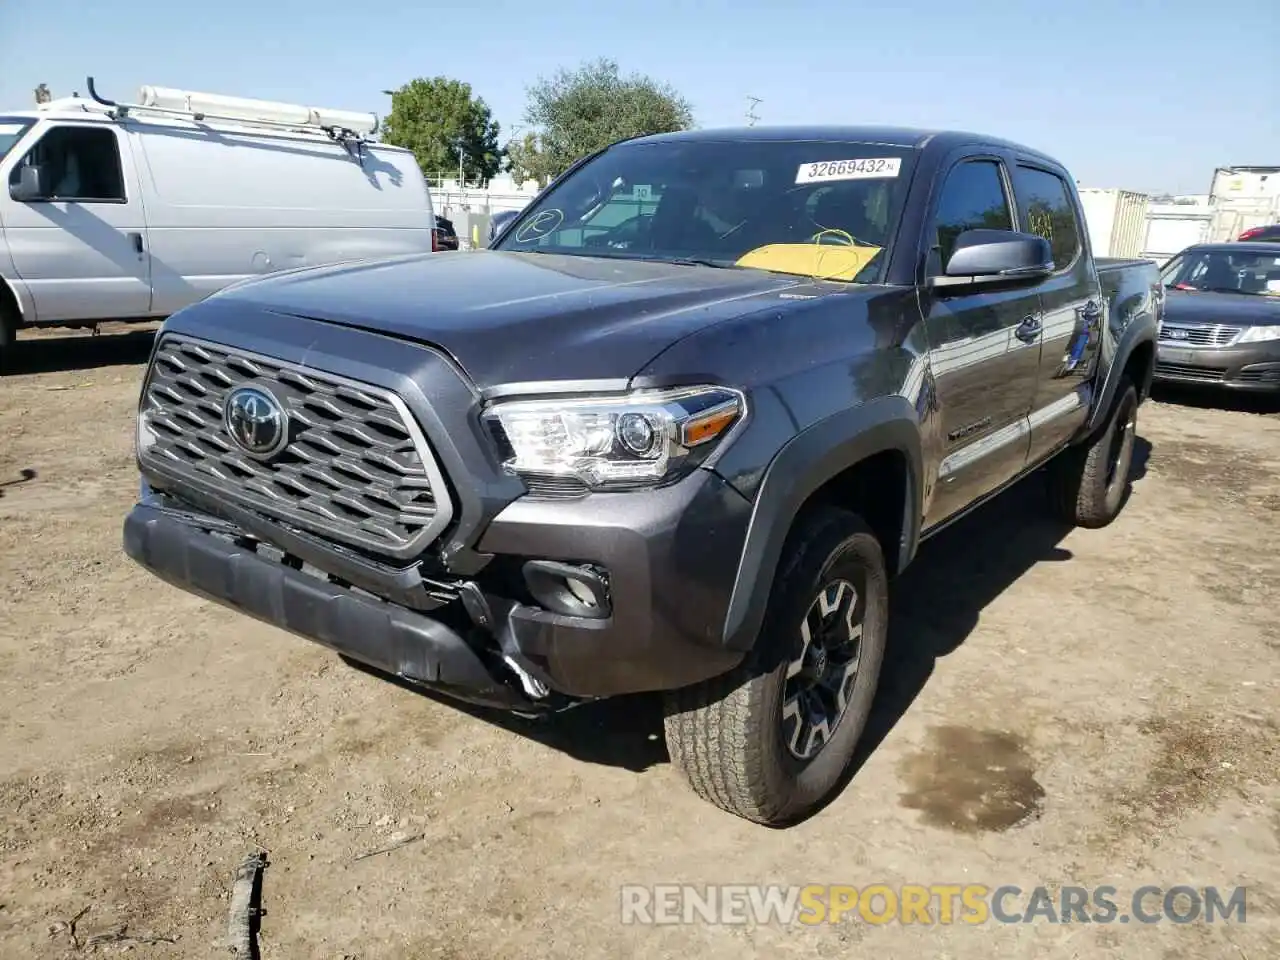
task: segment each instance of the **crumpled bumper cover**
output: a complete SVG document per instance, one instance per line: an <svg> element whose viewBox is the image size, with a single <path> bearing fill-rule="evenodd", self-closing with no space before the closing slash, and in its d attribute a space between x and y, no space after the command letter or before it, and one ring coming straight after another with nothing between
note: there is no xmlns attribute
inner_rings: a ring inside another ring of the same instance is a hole
<svg viewBox="0 0 1280 960"><path fill-rule="evenodd" d="M210 534L142 502L127 515L123 530L124 550L133 560L169 583L323 645L375 669L473 703L514 710L535 707L520 691L494 676L476 649L452 627L416 612L369 597L291 567L259 556L251 549Z"/></svg>

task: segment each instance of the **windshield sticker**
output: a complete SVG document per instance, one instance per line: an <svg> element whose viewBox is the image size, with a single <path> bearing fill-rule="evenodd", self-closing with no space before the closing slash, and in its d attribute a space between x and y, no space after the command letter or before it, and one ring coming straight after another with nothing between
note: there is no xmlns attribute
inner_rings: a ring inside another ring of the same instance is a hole
<svg viewBox="0 0 1280 960"><path fill-rule="evenodd" d="M518 231L514 240L519 243L531 242L540 239L555 230L563 223L565 216L562 210L554 208L540 212L536 215Z"/></svg>
<svg viewBox="0 0 1280 960"><path fill-rule="evenodd" d="M860 179L893 178L900 174L901 158L894 158L871 158L813 162L800 165L795 180L796 184Z"/></svg>

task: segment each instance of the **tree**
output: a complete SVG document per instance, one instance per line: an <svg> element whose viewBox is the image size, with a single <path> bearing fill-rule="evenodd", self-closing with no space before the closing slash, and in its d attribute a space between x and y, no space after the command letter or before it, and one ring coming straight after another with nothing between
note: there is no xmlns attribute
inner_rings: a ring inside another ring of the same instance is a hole
<svg viewBox="0 0 1280 960"><path fill-rule="evenodd" d="M527 135L521 149L532 144L534 150L519 161L540 180L560 175L574 160L624 138L687 129L694 124L690 104L670 86L638 73L621 76L616 62L604 58L586 63L573 71L562 69L550 78L541 78L529 89L525 120L538 131L534 140Z"/></svg>
<svg viewBox="0 0 1280 960"><path fill-rule="evenodd" d="M553 173L548 166L546 153L542 149L538 134L531 132L525 134L520 140L510 143L507 148L507 160L509 172L518 185L531 179L543 184Z"/></svg>
<svg viewBox="0 0 1280 960"><path fill-rule="evenodd" d="M489 179L500 170L503 154L498 144L499 124L493 120L490 109L483 99L474 96L469 84L441 76L413 80L392 92L392 110L383 123L383 138L385 142L412 150L424 174L429 177L446 175L458 169L460 148L462 153L464 175L470 179Z"/></svg>

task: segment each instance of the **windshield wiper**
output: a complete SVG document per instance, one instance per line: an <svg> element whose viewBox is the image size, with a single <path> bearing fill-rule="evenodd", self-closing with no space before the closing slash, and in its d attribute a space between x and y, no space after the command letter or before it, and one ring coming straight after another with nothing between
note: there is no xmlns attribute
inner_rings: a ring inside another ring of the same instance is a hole
<svg viewBox="0 0 1280 960"><path fill-rule="evenodd" d="M726 269L737 268L737 265L729 262L702 258L695 258L681 257L667 258L651 258L659 261L678 265L703 266L721 269Z"/></svg>

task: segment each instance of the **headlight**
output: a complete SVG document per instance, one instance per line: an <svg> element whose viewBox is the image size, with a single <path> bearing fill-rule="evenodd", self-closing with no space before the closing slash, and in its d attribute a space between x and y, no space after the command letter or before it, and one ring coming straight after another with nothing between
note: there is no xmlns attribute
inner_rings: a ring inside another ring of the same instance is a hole
<svg viewBox="0 0 1280 960"><path fill-rule="evenodd" d="M1249 327L1242 333L1237 343L1263 342L1280 339L1280 324L1276 325Z"/></svg>
<svg viewBox="0 0 1280 960"><path fill-rule="evenodd" d="M742 393L725 388L707 386L660 391L637 392L622 396L499 402L486 409L484 418L502 449L505 470L521 476L575 478L591 489L621 489L659 484L677 479L706 461L745 417L746 407Z"/></svg>

